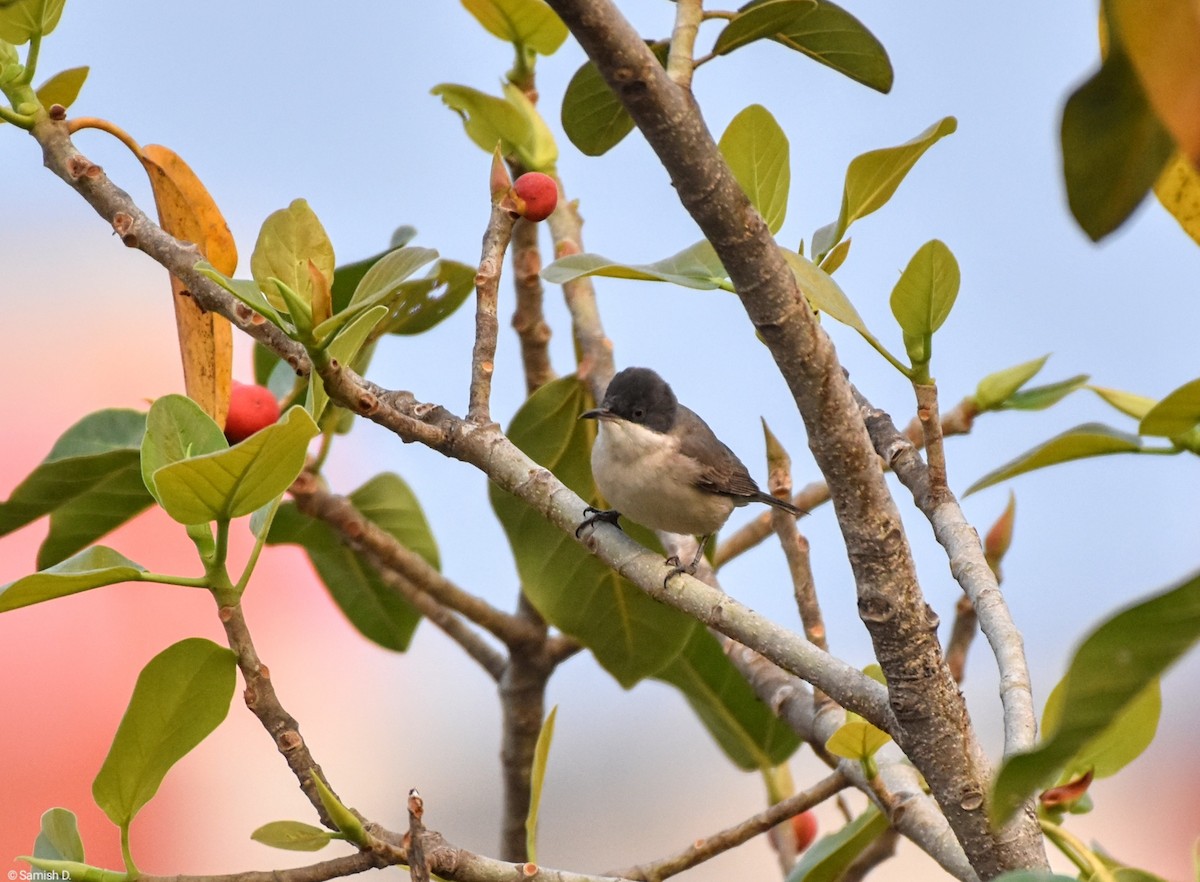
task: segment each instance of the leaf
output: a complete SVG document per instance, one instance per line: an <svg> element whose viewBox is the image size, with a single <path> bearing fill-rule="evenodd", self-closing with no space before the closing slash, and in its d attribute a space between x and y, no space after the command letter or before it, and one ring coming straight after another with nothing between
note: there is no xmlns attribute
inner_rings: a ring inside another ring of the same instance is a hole
<svg viewBox="0 0 1200 882"><path fill-rule="evenodd" d="M528 139L524 144L518 145L518 158L525 170L545 172L553 174L558 155L558 149L552 133L533 102L522 89L511 82L505 82L502 86L506 100L520 112L527 122L529 133Z"/></svg>
<svg viewBox="0 0 1200 882"><path fill-rule="evenodd" d="M573 75L564 93L561 116L563 130L575 147L587 156L601 156L615 146L634 128L634 123L618 97L614 94L593 62L588 61ZM670 45L665 40L648 44L659 63L665 65Z"/></svg>
<svg viewBox="0 0 1200 882"><path fill-rule="evenodd" d="M526 597L548 622L587 646L602 666L626 688L663 670L684 648L698 623L681 613L655 601L586 552L581 545L520 500L492 484L488 486L491 503L508 537ZM585 388L573 374L548 383L531 395L515 415L507 433L510 440L584 499L599 502L590 470L589 451L595 428L577 417L592 404Z"/></svg>
<svg viewBox="0 0 1200 882"><path fill-rule="evenodd" d="M1150 745L1156 734L1162 707L1160 681L1154 677L1120 712L1116 714L1101 733L1081 746L1068 762L1057 779L1061 782L1071 781L1090 772L1097 779L1114 775L1142 754ZM1065 677L1054 688L1047 699L1042 718L1043 740L1052 740L1063 723L1063 705L1069 684Z"/></svg>
<svg viewBox="0 0 1200 882"><path fill-rule="evenodd" d="M870 339L871 334L847 296L829 274L804 257L783 247L781 251L792 270L798 285L812 306Z"/></svg>
<svg viewBox="0 0 1200 882"><path fill-rule="evenodd" d="M546 768L553 736L557 709L557 704L551 710L542 724L535 746L534 756L530 772L531 780L530 788L531 792L529 807L525 824L527 860L536 864L536 847L538 818Z"/></svg>
<svg viewBox="0 0 1200 882"><path fill-rule="evenodd" d="M799 737L761 702L711 634L703 628L696 628L681 654L655 677L676 686L729 759L740 768L747 771L768 768L784 763L800 745Z"/></svg>
<svg viewBox="0 0 1200 882"><path fill-rule="evenodd" d="M303 468L308 443L318 432L317 426L303 408L295 406L287 411L278 422L255 433L245 440L225 450L193 457L158 469L153 476L163 507L174 520L187 525L236 518L249 514L285 491Z"/></svg>
<svg viewBox="0 0 1200 882"><path fill-rule="evenodd" d="M58 104L66 108L71 106L77 98L85 82L89 72L89 67L83 66L68 69L53 75L36 90L38 101L47 109L53 105Z"/></svg>
<svg viewBox="0 0 1200 882"><path fill-rule="evenodd" d="M81 862L85 861L84 848L78 831L76 815L65 808L53 808L42 814L40 830L34 844L34 858Z"/></svg>
<svg viewBox="0 0 1200 882"><path fill-rule="evenodd" d="M373 262L363 275L356 287L348 305L363 308L387 301L392 297L401 284L420 268L438 257L437 250L410 246L392 250Z"/></svg>
<svg viewBox="0 0 1200 882"><path fill-rule="evenodd" d="M544 56L552 55L562 45L568 34L568 30L556 13L542 0L462 0L463 5L489 33L515 45L527 47Z"/></svg>
<svg viewBox="0 0 1200 882"><path fill-rule="evenodd" d="M284 299L271 279L277 279L294 292L302 303L311 304L313 283L309 268L310 259L331 286L334 277L335 259L332 244L318 218L305 200L296 198L287 208L272 213L263 223L251 259L251 271L255 281L276 310L286 309L295 323L301 320L295 309L287 309Z"/></svg>
<svg viewBox="0 0 1200 882"><path fill-rule="evenodd" d="M1104 387L1088 386L1088 388L1113 407L1124 414L1140 421L1156 403L1154 399L1131 393Z"/></svg>
<svg viewBox="0 0 1200 882"><path fill-rule="evenodd" d="M803 855L787 876L786 882L833 882L840 879L851 863L888 828L887 818L873 805L869 805L863 813L836 832L822 837Z"/></svg>
<svg viewBox="0 0 1200 882"><path fill-rule="evenodd" d="M271 545L294 543L302 546L328 591L347 618L364 636L385 648L400 652L407 650L421 615L393 589L385 584L374 569L342 541L333 528L300 512L293 503L285 503L277 513L266 542ZM409 486L397 475L385 473L375 477L349 495L349 500L361 514L421 556L434 568L439 568L439 555L435 540L419 503Z"/></svg>
<svg viewBox="0 0 1200 882"><path fill-rule="evenodd" d="M223 216L212 197L196 174L174 151L159 145L148 145L142 148L139 158L150 179L160 224L164 230L180 240L194 243L204 258L222 274L233 275L238 259L235 241ZM231 390L233 349L231 324L222 316L202 309L188 293L182 281L173 275L170 279L186 391L219 425L224 426Z"/></svg>
<svg viewBox="0 0 1200 882"><path fill-rule="evenodd" d="M825 748L830 754L853 760L862 761L872 758L877 751L892 739L889 735L861 718L849 720L839 727L826 741Z"/></svg>
<svg viewBox="0 0 1200 882"><path fill-rule="evenodd" d="M195 747L225 719L233 695L236 678L235 653L203 638L186 638L156 655L139 674L134 690L109 751L92 785L95 802L115 824L125 829L139 810L154 796L169 769Z"/></svg>
<svg viewBox="0 0 1200 882"><path fill-rule="evenodd" d="M1200 245L1200 174L1182 154L1177 152L1169 162L1154 185L1154 191L1161 204L1178 222L1183 229L1196 243Z"/></svg>
<svg viewBox="0 0 1200 882"><path fill-rule="evenodd" d="M1068 461L1117 453L1138 452L1141 448L1141 440L1137 437L1098 423L1087 423L1060 434L987 474L969 487L964 496L1027 472Z"/></svg>
<svg viewBox="0 0 1200 882"><path fill-rule="evenodd" d="M794 0L761 0L744 7L718 37L714 49L715 54L725 54L753 40L767 37L791 49L798 51L864 85L883 93L890 92L894 76L890 60L882 44L857 18L828 0L798 2Z"/></svg>
<svg viewBox="0 0 1200 882"><path fill-rule="evenodd" d="M1162 173L1174 150L1174 143L1148 103L1124 49L1116 38L1110 40L1109 50L1098 72L1069 96L1064 107L1061 125L1063 173L1071 212L1082 229L1095 242L1119 227L1133 212Z"/></svg>
<svg viewBox="0 0 1200 882"><path fill-rule="evenodd" d="M110 409L87 415L60 436L45 459L12 492L8 500L0 504L0 536L7 534L99 487L113 475L136 466L141 438L145 428L146 415L132 410Z"/></svg>
<svg viewBox="0 0 1200 882"><path fill-rule="evenodd" d="M1083 748L1105 734L1127 707L1141 696L1147 686L1190 649L1200 637L1200 573L1170 589L1112 615L1090 633L1075 652L1062 685L1063 696L1058 726L1031 752L1010 757L1001 768L994 784L990 811L994 824L1000 825L1013 815L1031 794L1049 782Z"/></svg>
<svg viewBox="0 0 1200 882"><path fill-rule="evenodd" d="M145 510L154 502L144 485L137 462L131 459L124 467L114 470L86 491L64 502L50 514L48 533L39 548L36 563L38 570L45 569L62 561L109 533Z"/></svg>
<svg viewBox="0 0 1200 882"><path fill-rule="evenodd" d="M286 323L270 300L255 281L231 279L218 271L206 261L200 261L194 267L197 272L211 279L252 310L283 330L288 331Z"/></svg>
<svg viewBox="0 0 1200 882"><path fill-rule="evenodd" d="M1107 0L1106 7L1119 33L1120 46L1127 55L1150 105L1180 151L1196 165L1200 165L1200 112L1196 106L1200 94L1200 70L1194 62L1200 47L1200 11L1194 3L1175 0Z"/></svg>
<svg viewBox="0 0 1200 882"><path fill-rule="evenodd" d="M334 838L330 831L302 822L285 820L268 823L256 829L251 835L252 840L276 848L297 851L317 851L323 848Z"/></svg>
<svg viewBox="0 0 1200 882"><path fill-rule="evenodd" d="M974 395L975 404L980 413L998 409L1016 392L1040 371L1050 356L1046 355L988 375L979 382Z"/></svg>
<svg viewBox="0 0 1200 882"><path fill-rule="evenodd" d="M361 821L331 790L316 769L310 769L309 774L323 806L330 819L342 834L351 842L357 845L369 846L370 839Z"/></svg>
<svg viewBox="0 0 1200 882"><path fill-rule="evenodd" d="M0 40L19 46L36 34L44 36L52 32L59 22L66 0L6 0L0 7Z"/></svg>
<svg viewBox="0 0 1200 882"><path fill-rule="evenodd" d="M94 546L47 569L0 586L0 612L77 593L97 587L128 581L138 581L146 569L110 548L103 546Z"/></svg>
<svg viewBox="0 0 1200 882"><path fill-rule="evenodd" d="M827 273L831 275L842 265L848 255L852 239L844 239L827 252L820 262L820 268Z"/></svg>
<svg viewBox="0 0 1200 882"><path fill-rule="evenodd" d="M693 289L708 290L723 287L727 280L727 275L711 244L706 239L670 257L649 264L635 265L622 264L597 254L586 253L567 256L552 263L543 269L541 275L546 282L562 284L584 276L600 276L626 279L669 282Z"/></svg>
<svg viewBox="0 0 1200 882"><path fill-rule="evenodd" d="M1200 378L1187 383L1171 392L1151 408L1142 419L1139 426L1139 434L1170 438L1183 435L1192 430L1200 421Z"/></svg>
<svg viewBox="0 0 1200 882"><path fill-rule="evenodd" d="M384 326L388 333L403 335L415 335L429 330L453 314L474 291L475 268L460 262L449 260L440 260L432 273L424 279L407 281L404 285L402 297L392 306L392 314Z"/></svg>
<svg viewBox="0 0 1200 882"><path fill-rule="evenodd" d="M785 133L767 109L756 103L741 111L731 121L720 139L719 148L739 184L751 202L763 217L772 235L779 232L784 222L790 185L789 145Z"/></svg>
<svg viewBox="0 0 1200 882"><path fill-rule="evenodd" d="M1007 409L1033 411L1045 409L1057 403L1069 394L1085 386L1090 377L1084 373L1053 383L1021 390L1011 395L998 409Z"/></svg>
<svg viewBox="0 0 1200 882"><path fill-rule="evenodd" d="M947 246L939 240L934 239L921 246L906 267L891 294L890 303L892 311L903 332L907 352L913 364L926 363L931 359L931 336L941 327L951 310L960 287L960 273L957 261Z"/></svg>
<svg viewBox="0 0 1200 882"><path fill-rule="evenodd" d="M154 400L145 422L145 432L141 447L141 474L145 487L161 501L154 482L154 474L163 467L186 460L190 457L212 453L228 449L229 445L217 423L193 399L177 394L169 394Z"/></svg>
<svg viewBox="0 0 1200 882"><path fill-rule="evenodd" d="M812 248L814 256L819 259L841 240L851 223L881 208L893 195L905 177L922 155L939 140L955 131L958 123L954 117L945 117L909 141L897 146L870 151L855 158L849 165L845 178L842 205L837 221L814 234Z"/></svg>
<svg viewBox="0 0 1200 882"><path fill-rule="evenodd" d="M379 303L361 313L328 344L328 355L342 364L351 364L377 325L388 313L387 307ZM314 419L320 421L329 400L323 379L310 377L308 409Z"/></svg>
<svg viewBox="0 0 1200 882"><path fill-rule="evenodd" d="M440 84L431 89L431 94L441 97L444 103L461 117L467 134L476 145L491 154L499 141L504 156L518 158L523 165L532 168L534 159L538 158L535 152L535 133L528 117L509 100L493 96L467 86L452 84Z"/></svg>

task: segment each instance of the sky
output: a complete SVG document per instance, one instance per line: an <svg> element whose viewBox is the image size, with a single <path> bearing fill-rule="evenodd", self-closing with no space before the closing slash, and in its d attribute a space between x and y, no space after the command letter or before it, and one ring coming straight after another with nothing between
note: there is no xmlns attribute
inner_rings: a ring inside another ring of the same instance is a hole
<svg viewBox="0 0 1200 882"><path fill-rule="evenodd" d="M849 6L886 45L897 73L893 93L881 96L776 45L750 47L698 70L694 89L714 134L748 103L764 104L790 136L792 190L780 241L794 245L837 216L845 167L859 152L904 142L947 114L960 125L921 160L887 207L854 225L851 255L836 277L870 327L895 351L901 347L886 298L919 245L939 237L955 252L963 278L957 306L935 341L934 371L948 409L990 372L1052 352L1042 380L1089 373L1094 382L1158 398L1195 376L1200 251L1165 212L1149 201L1105 243L1092 245L1067 214L1056 148L1064 97L1096 65L1095 3L895 4L866 0ZM164 4L135 0L120 4L71 3L43 49L39 78L85 63L93 70L73 113L108 117L143 143L163 143L183 155L219 203L240 246L243 277L261 220L301 195L321 217L342 263L379 252L402 223L446 257L476 263L488 210L488 160L430 89L448 81L497 93L510 53L457 4L251 3ZM357 638L292 548L268 552L245 603L260 652L316 755L352 805L394 827L403 825L403 795L415 785L427 799L427 823L466 848L494 851L499 808L495 696L486 678L434 629L423 625L409 654L391 655ZM136 407L181 387L165 271L122 245L76 194L43 169L35 143L8 125L0 129L0 302L5 314L0 391L0 497L5 497L81 414L107 407ZM5 722L0 728L0 775L8 783L0 823L0 863L30 849L40 811L61 804L78 812L91 861L117 866L116 831L90 803L90 787L138 672L150 657L182 636L221 637L208 597L184 590L123 585L0 616ZM1196 460L1179 457L1123 457L1071 464L966 498L965 513L983 531L1016 492L1018 524L1003 587L1025 641L1040 705L1088 628L1116 608L1178 580L1197 567ZM547 865L594 871L660 856L759 810L761 782L728 766L675 692L653 683L624 692L582 656L556 674L547 697L560 708L543 812L542 859ZM652 365L765 482L760 415L791 450L798 486L816 477L790 396L731 294L605 280L596 295L619 365ZM236 701L225 724L172 772L132 831L143 870L159 873L230 872L305 860L249 842L250 830L277 817L309 818L308 807L256 721ZM557 99L584 56L571 42L537 67L542 110L559 141L559 173L585 218L584 247L626 262L651 262L700 238L650 151L635 133L603 158L584 158L561 133ZM1200 818L1187 781L1199 778L1190 734L1200 721L1193 685L1200 666L1194 654L1166 678L1160 739L1125 775L1096 785L1097 810L1071 829L1172 879L1187 876ZM335 450L327 469L332 490L346 493L383 469L401 473L422 499L451 579L509 609L518 583L506 542L485 501L486 479L469 468L363 424ZM988 415L948 446L950 484L958 493L992 468L1066 428L1095 419L1134 428L1084 391L1047 412ZM399 340L376 358L371 379L465 412L473 322L467 308L427 335ZM829 510L804 521L833 650L858 666L872 660L841 544ZM726 591L786 624L796 619L779 550L767 544L721 572ZM852 332L825 321L854 383L902 424L914 410L910 387ZM187 543L153 512L105 541L150 567L187 568ZM928 600L948 625L958 591L924 521L898 494ZM995 665L977 643L964 691L987 750L1000 750ZM147 208L149 188L133 157L109 137L89 131L76 144ZM492 413L505 425L524 394L516 339L502 322ZM774 878L771 854L761 841L692 872L685 879ZM0 539L0 584L30 572L44 523ZM554 367L567 373L572 357L566 311L548 286ZM648 37L670 30L672 4L623 3ZM930 868L908 848L884 879ZM799 783L820 771L807 752L794 763ZM241 342L234 375L250 378L249 348ZM699 44L708 46L719 28L704 26Z"/></svg>

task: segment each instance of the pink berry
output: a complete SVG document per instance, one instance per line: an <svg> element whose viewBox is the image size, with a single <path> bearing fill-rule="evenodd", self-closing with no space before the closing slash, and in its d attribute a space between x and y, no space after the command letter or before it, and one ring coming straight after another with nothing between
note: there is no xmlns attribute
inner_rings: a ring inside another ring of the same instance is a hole
<svg viewBox="0 0 1200 882"><path fill-rule="evenodd" d="M229 406L224 433L228 441L232 444L243 440L259 430L276 422L280 415L279 406L269 390L261 386L241 383L233 381Z"/></svg>
<svg viewBox="0 0 1200 882"><path fill-rule="evenodd" d="M537 222L545 219L553 212L557 204L558 192L557 184L553 178L540 172L528 172L517 178L512 189L516 197L518 213L527 220Z"/></svg>

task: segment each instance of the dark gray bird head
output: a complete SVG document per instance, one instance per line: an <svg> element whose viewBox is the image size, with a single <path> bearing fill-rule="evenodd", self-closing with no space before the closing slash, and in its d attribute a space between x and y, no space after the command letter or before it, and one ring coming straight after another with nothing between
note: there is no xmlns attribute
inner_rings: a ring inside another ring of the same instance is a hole
<svg viewBox="0 0 1200 882"><path fill-rule="evenodd" d="M600 407L583 413L580 418L603 420L623 420L641 425L656 432L663 433L669 432L675 423L678 410L678 401L669 384L655 372L647 368L631 367L618 372L610 382Z"/></svg>

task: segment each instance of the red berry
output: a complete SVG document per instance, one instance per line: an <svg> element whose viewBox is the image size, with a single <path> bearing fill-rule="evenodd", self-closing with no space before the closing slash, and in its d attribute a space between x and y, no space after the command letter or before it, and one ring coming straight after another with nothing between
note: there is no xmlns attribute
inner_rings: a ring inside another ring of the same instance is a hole
<svg viewBox="0 0 1200 882"><path fill-rule="evenodd" d="M539 172L528 172L517 178L512 189L516 197L518 213L527 220L534 222L544 220L553 212L557 204L558 188L554 178Z"/></svg>
<svg viewBox="0 0 1200 882"><path fill-rule="evenodd" d="M242 441L257 431L276 422L280 415L279 406L269 390L261 386L241 383L233 381L224 434L231 444Z"/></svg>
<svg viewBox="0 0 1200 882"><path fill-rule="evenodd" d="M792 817L791 822L797 854L802 852L808 848L816 838L818 831L818 825L816 817L812 811L808 810Z"/></svg>

